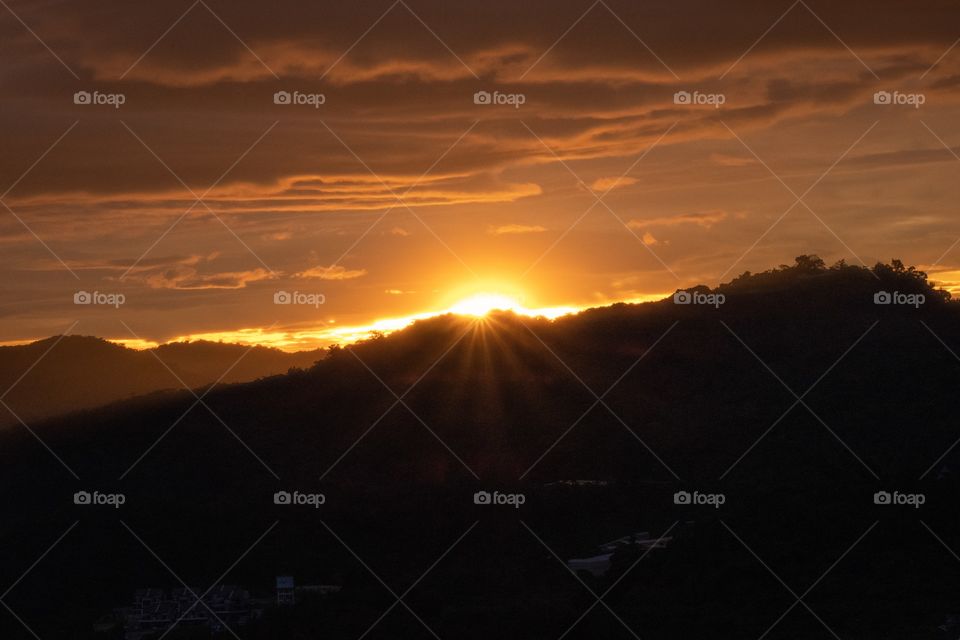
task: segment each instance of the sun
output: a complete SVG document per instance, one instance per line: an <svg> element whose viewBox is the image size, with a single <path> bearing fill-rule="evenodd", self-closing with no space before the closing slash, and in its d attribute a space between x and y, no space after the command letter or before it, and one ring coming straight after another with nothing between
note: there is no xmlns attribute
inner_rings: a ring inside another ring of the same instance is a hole
<svg viewBox="0 0 960 640"><path fill-rule="evenodd" d="M517 298L502 294L484 293L478 293L462 300L450 307L449 311L456 314L478 317L483 317L495 310L512 311L516 313L526 313L525 309Z"/></svg>

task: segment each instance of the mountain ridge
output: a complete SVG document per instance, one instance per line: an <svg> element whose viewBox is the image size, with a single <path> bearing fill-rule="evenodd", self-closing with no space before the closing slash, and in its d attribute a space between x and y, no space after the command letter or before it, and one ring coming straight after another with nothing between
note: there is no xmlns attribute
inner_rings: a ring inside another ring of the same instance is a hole
<svg viewBox="0 0 960 640"><path fill-rule="evenodd" d="M0 347L0 389L11 391L4 394L4 401L19 418L28 423L57 415L108 404L122 399L164 390L194 388L215 382L223 376L223 383L240 382L310 366L324 354L321 350L287 353L274 348L202 341L164 344L148 350L136 350L93 336L60 335L42 339L28 344ZM1 409L0 427L18 423L18 419Z"/></svg>

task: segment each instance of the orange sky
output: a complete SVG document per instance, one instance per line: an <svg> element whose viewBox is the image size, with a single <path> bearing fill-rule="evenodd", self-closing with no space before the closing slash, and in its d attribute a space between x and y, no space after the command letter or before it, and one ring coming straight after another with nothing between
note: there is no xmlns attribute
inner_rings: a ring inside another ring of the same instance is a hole
<svg viewBox="0 0 960 640"><path fill-rule="evenodd" d="M2 98L0 179L0 342L35 339L66 331L150 343L195 336L261 341L290 348L307 347L382 321L447 310L479 293L505 296L526 309L574 308L656 296L694 283L717 284L747 270L764 270L804 253L868 264L897 257L919 266L950 288L960 290L958 110L960 103L960 7L946 2L648 2L552 2L548 10L519 3L367 2L363 4L218 2L145 5L108 0L86 3L17 0L0 12ZM123 304L74 304L79 291L113 296L123 295ZM282 291L294 298L292 305L274 303Z"/></svg>

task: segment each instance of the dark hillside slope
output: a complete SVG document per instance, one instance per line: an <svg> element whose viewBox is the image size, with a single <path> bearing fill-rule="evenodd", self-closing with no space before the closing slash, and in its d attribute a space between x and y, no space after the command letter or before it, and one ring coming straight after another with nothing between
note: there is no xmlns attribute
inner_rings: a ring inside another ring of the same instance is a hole
<svg viewBox="0 0 960 640"><path fill-rule="evenodd" d="M180 380L192 387L209 384L224 376L223 382L241 382L286 372L293 367L308 368L323 355L318 351L285 353L276 349L209 342L174 343L163 345L149 352L130 349L99 338L84 336L56 336L25 345L0 347L0 388L4 392L13 387L3 400L19 417L29 424L36 420L81 409L87 409L134 396L165 389L183 389ZM16 419L0 406L0 426L18 423Z"/></svg>

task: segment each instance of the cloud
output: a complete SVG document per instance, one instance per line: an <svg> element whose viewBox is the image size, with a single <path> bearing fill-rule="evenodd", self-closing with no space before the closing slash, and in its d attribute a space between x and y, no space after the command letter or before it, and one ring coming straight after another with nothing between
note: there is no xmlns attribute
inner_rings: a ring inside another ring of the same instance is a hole
<svg viewBox="0 0 960 640"><path fill-rule="evenodd" d="M132 268L118 261L84 261L77 264L78 268L88 270L105 270L126 275L122 281L116 276L107 276L108 281L144 284L153 289L194 290L219 289L243 289L249 283L272 279L278 276L263 267L250 270L218 271L208 269L219 256L218 252L207 255L192 255L183 257L147 258Z"/></svg>
<svg viewBox="0 0 960 640"><path fill-rule="evenodd" d="M712 153L709 157L710 161L717 165L729 167L738 167L750 165L756 162L754 158L744 155L739 155L719 153Z"/></svg>
<svg viewBox="0 0 960 640"><path fill-rule="evenodd" d="M412 79L452 82L474 78L515 79L529 69L528 82L535 83L577 78L592 73L592 78L661 80L674 77L666 65L682 78L716 77L730 67L760 33L765 40L733 70L744 75L746 63L768 61L781 65L799 50L820 54L842 49L825 25L844 37L844 43L868 61L884 50L924 46L934 50L927 66L955 40L956 8L937 0L918 0L906 10L898 0L849 0L843 4L818 4L816 18L801 2L782 15L783 8L759 3L737 11L707 0L688 0L681 5L661 0L639 3L611 0L584 13L583 2L556 0L546 11L543 4L492 0L481 7L427 0L412 5L396 4L385 14L382 4L344 6L276 0L268 17L258 2L239 0L216 7L216 15L197 4L135 65L129 75L141 83L190 86L266 81L276 74L284 78L324 78L329 84L344 85L408 81ZM50 12L42 2L21 2L17 12L63 56L97 80L114 79L122 75L158 36L157 25L168 25L173 18L164 6L138 6L135 13L121 0L101 0L94 12L63 2ZM35 48L28 60L49 61L28 37L17 41ZM375 23L377 29L354 49L355 38ZM104 20L121 21L125 29L103 30ZM541 59L562 32L563 42ZM443 47L433 39L430 29L443 39ZM858 62L844 49L843 53L854 66Z"/></svg>
<svg viewBox="0 0 960 640"><path fill-rule="evenodd" d="M141 283L156 289L198 290L203 289L238 289L246 287L248 283L288 276L285 272L272 272L264 268L233 271L209 271L204 268L218 258L219 254L214 253L206 256L194 255L184 257L145 259L130 271L123 281ZM339 265L327 266L317 266L288 275L292 278L334 281L354 279L368 274L366 269L348 269ZM126 272L127 265L116 262L87 261L75 264L80 269L105 269L118 273ZM109 280L120 280L112 275Z"/></svg>
<svg viewBox="0 0 960 640"><path fill-rule="evenodd" d="M304 279L314 279L332 281L340 281L358 278L367 275L367 269L361 269L349 270L342 266L337 265L331 266L317 266L297 273L292 277Z"/></svg>
<svg viewBox="0 0 960 640"><path fill-rule="evenodd" d="M273 274L265 269L259 268L254 270L205 274L201 274L188 270L181 272L166 272L150 276L145 279L146 284L154 288L168 288L184 290L223 289L237 289L244 288L249 283L274 278Z"/></svg>
<svg viewBox="0 0 960 640"><path fill-rule="evenodd" d="M354 211L403 210L407 208L478 204L507 203L541 194L541 188L536 183L505 183L486 168L477 167L475 172L443 174L426 177L407 173L354 174L304 175L283 176L267 183L248 181L221 184L205 195L203 202L219 214L276 214ZM135 194L128 189L113 194L113 186L91 184L87 190L71 185L66 193L53 191L46 194L28 194L15 199L20 207L44 211L63 211L67 205L74 211L84 208L115 213L134 211L139 214L164 215L192 208L199 214L206 209L203 205L196 206L188 193L146 184ZM282 232L268 237L273 240L290 239ZM194 190L205 191L197 185Z"/></svg>
<svg viewBox="0 0 960 640"><path fill-rule="evenodd" d="M648 227L661 226L674 226L688 224L694 224L705 228L709 228L715 224L727 219L728 215L725 211L717 210L706 211L688 213L671 216L664 216L653 218L634 220L628 221L628 226L635 229L644 229Z"/></svg>
<svg viewBox="0 0 960 640"><path fill-rule="evenodd" d="M201 273L195 268L184 265L177 267L135 275L128 276L125 280L139 281L154 289L198 290L211 289L238 289L245 288L248 283L271 279L275 276L265 269L260 268L252 270L211 273Z"/></svg>
<svg viewBox="0 0 960 640"><path fill-rule="evenodd" d="M545 232L547 230L544 226L536 225L510 224L495 226L488 227L487 233L493 235L515 235Z"/></svg>
<svg viewBox="0 0 960 640"><path fill-rule="evenodd" d="M412 207L512 201L541 193L533 179L497 182L509 169L557 162L551 152L520 128L509 111L472 103L475 73L500 91L524 93L523 119L564 160L634 157L676 123L660 146L730 137L719 118L742 134L790 120L845 113L869 105L872 92L904 78L916 79L956 39L949 26L957 12L930 0L920 0L907 21L896 2L852 0L853 8L818 7L819 14L885 81L878 83L800 3L740 62L745 47L778 18L769 11L732 12L701 0L692 0L681 21L672 21L662 3L609 3L621 23L601 5L594 6L556 48L539 58L584 10L574 2L559 2L554 12L497 1L480 11L424 0L416 10L427 25L443 24L442 39L457 55L451 55L401 3L383 17L380 8L344 10L283 0L267 21L257 2L238 0L216 10L224 23L199 3L141 59L145 43L157 41L156 24L171 24L164 9L103 0L95 13L65 3L55 12L43 12L40 3L23 2L23 18L86 78L95 78L100 90L130 93L121 114L143 140L200 194L265 131L265 114L281 122L231 171L209 199L227 213L368 210L390 206L476 119L483 119L440 163L441 181L429 177L403 198ZM111 207L155 206L163 211L191 205L151 154L113 120L94 109L80 110L63 97L71 78L15 24L4 24L0 40L0 55L19 62L17 73L8 74L5 107L0 124L6 135L0 171L11 184L24 169L23 158L35 158L63 132L60 122L84 121L10 196L75 195L72 205L109 194ZM946 56L929 77L930 102L958 99L949 79L958 76L960 56ZM678 108L671 99L676 90L714 89L722 89L729 98L723 109ZM272 104L276 90L329 93L322 109ZM680 81L633 39L626 26L649 25L643 39L684 81ZM742 155L716 152L712 161L732 167L750 161ZM375 35L351 49L356 36L376 21ZM109 17L123 18L124 30L100 29ZM601 176L593 187L606 190L615 179ZM318 117L331 124L335 137L318 125ZM859 7L873 20L853 21ZM737 62L723 84L716 78ZM387 184L365 172L364 162ZM224 25L243 35L243 45Z"/></svg>
<svg viewBox="0 0 960 640"><path fill-rule="evenodd" d="M598 192L603 193L616 188L620 188L636 184L639 180L625 176L623 177L605 177L596 179L591 185L591 189Z"/></svg>

